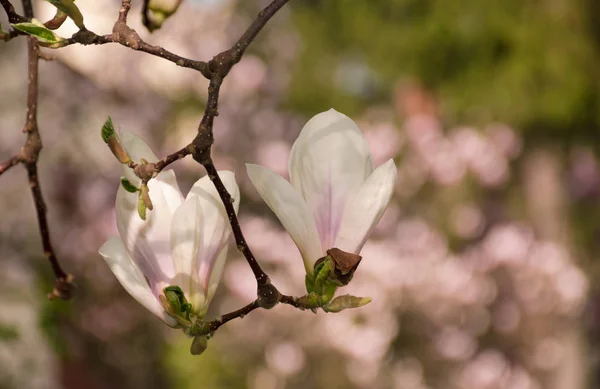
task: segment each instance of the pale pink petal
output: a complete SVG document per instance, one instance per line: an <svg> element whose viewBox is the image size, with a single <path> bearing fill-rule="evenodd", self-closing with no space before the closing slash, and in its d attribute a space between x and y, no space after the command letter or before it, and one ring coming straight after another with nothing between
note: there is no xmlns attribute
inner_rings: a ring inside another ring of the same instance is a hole
<svg viewBox="0 0 600 389"><path fill-rule="evenodd" d="M205 304L206 308L214 296L214 295L222 277L227 257L228 248L226 244L218 254L209 279Z"/></svg>
<svg viewBox="0 0 600 389"><path fill-rule="evenodd" d="M299 249L302 255L307 273L312 275L314 263L325 254L321 249L317 228L305 201L289 182L268 169L258 165L246 164L248 175L253 184L266 203L276 215Z"/></svg>
<svg viewBox="0 0 600 389"><path fill-rule="evenodd" d="M172 215L162 189L165 184L157 180L149 180L149 194L154 207L152 211L148 210L146 221L141 219L137 211L138 193L130 193L119 187L116 200L117 226L121 237L130 256L146 276L155 295L162 294L162 289L172 283L175 274L171 255L169 227L171 223Z"/></svg>
<svg viewBox="0 0 600 389"><path fill-rule="evenodd" d="M372 171L373 167L367 144L359 128L351 119L332 109L315 116L307 122L292 148L289 163L290 179L292 184L304 199L315 221L323 251L331 248L338 233L345 206L349 195L356 191Z"/></svg>
<svg viewBox="0 0 600 389"><path fill-rule="evenodd" d="M341 227L335 243L335 247L348 252L355 253L359 253L370 233L379 221L392 196L397 178L397 169L392 158L377 168L365 181L358 191L353 193L347 203L342 220Z"/></svg>
<svg viewBox="0 0 600 389"><path fill-rule="evenodd" d="M170 239L172 254L172 258L176 272L174 283L181 288L188 299L195 309L198 298L204 297L204 291L198 286L198 275L197 271L198 257L202 231L201 227L202 223L202 216L199 196L192 196L184 202L183 202L173 215L173 220L171 224ZM198 292L201 296L195 296Z"/></svg>
<svg viewBox="0 0 600 389"><path fill-rule="evenodd" d="M167 324L173 327L177 325L176 320L167 314L164 310L163 306L151 290L141 271L129 257L124 245L122 241L116 237L111 237L98 251L103 257L125 290L141 304Z"/></svg>
<svg viewBox="0 0 600 389"><path fill-rule="evenodd" d="M204 297L206 298L212 275L216 265L219 271L221 271L222 263L218 263L220 254L226 246L231 235L231 229L226 211L218 194L213 184L207 175L196 182L188 195L188 199L194 198L198 199L199 210L201 214L200 237L197 261L197 274L199 286L204 292ZM239 189L236 182L234 173L230 171L219 171L218 174L226 188L234 200L234 210L238 212L240 196ZM206 305L210 299L206 299Z"/></svg>

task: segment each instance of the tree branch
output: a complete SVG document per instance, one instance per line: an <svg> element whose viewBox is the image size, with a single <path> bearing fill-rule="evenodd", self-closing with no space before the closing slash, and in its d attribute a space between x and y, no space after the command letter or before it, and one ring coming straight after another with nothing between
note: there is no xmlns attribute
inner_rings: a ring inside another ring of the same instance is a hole
<svg viewBox="0 0 600 389"><path fill-rule="evenodd" d="M70 299L72 290L72 277L66 274L60 265L52 247L46 214L46 207L43 197L37 171L37 162L42 148L42 144L37 121L38 91L38 67L39 59L36 38L28 36L28 85L26 119L25 125L23 130L27 135L19 160L25 165L37 215L39 229L45 258L49 261L55 276L55 289L49 294L49 298ZM33 11L31 0L23 0L24 13L30 20L33 16Z"/></svg>
<svg viewBox="0 0 600 389"><path fill-rule="evenodd" d="M0 164L0 175L2 174L12 167L20 163L20 158L17 154L6 161Z"/></svg>
<svg viewBox="0 0 600 389"><path fill-rule="evenodd" d="M216 319L211 321L208 325L211 333L215 331L224 324L234 319L239 318L243 318L243 317L259 307L258 300L256 300L251 303L237 310L223 315Z"/></svg>
<svg viewBox="0 0 600 389"><path fill-rule="evenodd" d="M9 0L0 0L0 3L4 9L8 17L9 21L10 24L17 23L26 22L29 20L24 17L16 13L14 6L11 4Z"/></svg>

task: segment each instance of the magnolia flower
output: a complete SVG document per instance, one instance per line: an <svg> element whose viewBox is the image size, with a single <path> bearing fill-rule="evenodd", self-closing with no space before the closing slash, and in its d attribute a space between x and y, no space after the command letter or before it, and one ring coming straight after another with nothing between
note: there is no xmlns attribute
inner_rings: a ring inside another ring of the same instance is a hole
<svg viewBox="0 0 600 389"><path fill-rule="evenodd" d="M143 221L137 213L138 193L129 193L120 185L117 194L116 203L117 225L120 237L111 237L99 250L120 283L135 299L170 326L177 326L177 321L167 313L159 298L167 286L179 286L190 304L192 314L200 317L204 316L222 275L227 253L227 244L230 233L228 218L216 190L207 176L197 181L184 200L177 184L174 172L169 170L160 173L148 183L153 209ZM130 133L123 133L120 139L132 160L138 162L143 158L150 162L158 159L142 140ZM236 211L239 205L239 191L233 172L221 171L219 175L233 198ZM138 187L141 182L130 169L125 168L126 179Z"/></svg>
<svg viewBox="0 0 600 389"><path fill-rule="evenodd" d="M315 262L326 255L326 250L336 247L346 252L358 254L364 245L369 234L380 219L391 198L397 177L397 170L392 158L374 170L368 147L360 130L349 117L331 109L313 117L304 127L292 148L289 160L289 170L290 182L268 169L257 165L247 164L248 175L265 202L277 216L300 250L307 273L312 275Z"/></svg>

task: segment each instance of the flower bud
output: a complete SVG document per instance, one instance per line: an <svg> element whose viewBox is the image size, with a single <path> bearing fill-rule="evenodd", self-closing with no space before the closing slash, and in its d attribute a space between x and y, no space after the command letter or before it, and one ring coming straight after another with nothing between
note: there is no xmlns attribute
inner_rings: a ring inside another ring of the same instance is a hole
<svg viewBox="0 0 600 389"><path fill-rule="evenodd" d="M195 336L191 345L190 350L191 354L194 355L201 355L207 348L208 342L208 338L205 336Z"/></svg>
<svg viewBox="0 0 600 389"><path fill-rule="evenodd" d="M337 248L333 248L327 251L328 256L330 257L334 265L334 270L332 275L330 275L330 279L333 279L341 285L339 286L348 285L352 279L353 275L361 261L362 257L359 255L345 252Z"/></svg>
<svg viewBox="0 0 600 389"><path fill-rule="evenodd" d="M143 23L150 32L160 28L166 19L176 12L182 0L149 0L143 15Z"/></svg>
<svg viewBox="0 0 600 389"><path fill-rule="evenodd" d="M127 152L120 142L119 138L114 130L114 127L110 115L102 127L101 134L102 138L104 142L108 145L110 150L120 163L125 164L129 163L131 160Z"/></svg>
<svg viewBox="0 0 600 389"><path fill-rule="evenodd" d="M326 312L332 313L336 313L341 311L345 309L362 307L362 306L366 305L372 301L372 299L368 297L359 297L348 295L344 295L335 298L329 303L323 306L322 309Z"/></svg>

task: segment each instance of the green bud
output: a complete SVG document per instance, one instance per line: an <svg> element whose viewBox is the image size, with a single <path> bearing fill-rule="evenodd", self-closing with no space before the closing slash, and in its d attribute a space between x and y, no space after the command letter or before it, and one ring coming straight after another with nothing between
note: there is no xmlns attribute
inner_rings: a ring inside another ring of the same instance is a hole
<svg viewBox="0 0 600 389"><path fill-rule="evenodd" d="M101 130L101 135L104 142L108 145L110 150L120 163L125 164L129 163L131 160L127 152L120 142L119 138L114 129L111 117L109 116L103 126Z"/></svg>
<svg viewBox="0 0 600 389"><path fill-rule="evenodd" d="M134 185L125 177L121 177L120 182L122 183L121 184L126 191L130 193L134 193L140 190L139 188L138 188Z"/></svg>
<svg viewBox="0 0 600 389"><path fill-rule="evenodd" d="M332 313L336 313L341 311L345 309L362 307L362 306L366 305L372 301L372 299L368 297L359 297L348 295L344 295L335 298L329 303L323 306L322 309L326 312Z"/></svg>
<svg viewBox="0 0 600 389"><path fill-rule="evenodd" d="M137 206L137 210L139 215L142 220L146 220L146 206L143 199L142 200L142 196L139 196Z"/></svg>
<svg viewBox="0 0 600 389"><path fill-rule="evenodd" d="M182 0L149 0L143 14L143 23L150 32L160 28L166 19L176 12Z"/></svg>
<svg viewBox="0 0 600 389"><path fill-rule="evenodd" d="M208 338L205 336L195 336L192 342L190 349L191 354L194 355L201 355L207 348L208 342Z"/></svg>
<svg viewBox="0 0 600 389"><path fill-rule="evenodd" d="M147 183L142 183L140 190L140 197L144 203L146 208L150 210L154 209L153 208L153 205L150 198L149 193L149 189L147 185Z"/></svg>
<svg viewBox="0 0 600 389"><path fill-rule="evenodd" d="M109 138L114 135L116 134L114 128L111 117L109 116L102 127L101 131L101 135L104 142L108 144Z"/></svg>

